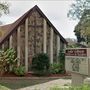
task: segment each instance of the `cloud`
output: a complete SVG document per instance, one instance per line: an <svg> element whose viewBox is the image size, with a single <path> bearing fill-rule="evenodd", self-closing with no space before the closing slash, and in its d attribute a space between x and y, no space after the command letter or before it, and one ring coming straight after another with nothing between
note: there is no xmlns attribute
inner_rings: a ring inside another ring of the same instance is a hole
<svg viewBox="0 0 90 90"><path fill-rule="evenodd" d="M70 7L70 4L74 1L72 0L62 0L58 1L58 0L55 1L51 0L53 1L49 1L45 0L47 1L39 0L25 0L27 1L21 0L17 1L17 0L16 1L12 0L13 1L8 1L10 4L10 14L6 16L7 15L2 16L0 19L2 21L5 23L9 23L13 22L21 16L27 11L33 7L34 5L38 5L40 8L48 18L59 31L63 36L67 38L72 37L70 38L75 38L75 36L73 32L74 28L77 23L77 21L69 21L69 19L67 17L67 13Z"/></svg>

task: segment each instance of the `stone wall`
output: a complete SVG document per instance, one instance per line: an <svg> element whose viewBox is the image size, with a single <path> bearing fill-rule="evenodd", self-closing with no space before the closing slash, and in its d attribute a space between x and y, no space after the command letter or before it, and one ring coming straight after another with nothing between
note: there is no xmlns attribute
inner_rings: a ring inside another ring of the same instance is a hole
<svg viewBox="0 0 90 90"><path fill-rule="evenodd" d="M43 51L43 19L40 14L36 11L34 12L33 12L31 16L29 18L29 24L28 37L28 46L29 44L28 48L29 54L28 60L29 58L28 62L30 65L32 61L32 57L36 54L44 52Z"/></svg>
<svg viewBox="0 0 90 90"><path fill-rule="evenodd" d="M46 50L49 57L50 59L50 36L51 28L47 23L47 48L46 46L47 50Z"/></svg>
<svg viewBox="0 0 90 90"><path fill-rule="evenodd" d="M53 38L53 62L57 62L57 35L54 31Z"/></svg>
<svg viewBox="0 0 90 90"><path fill-rule="evenodd" d="M21 65L25 65L25 22L21 25L20 26L20 39L21 37L20 42L20 63Z"/></svg>
<svg viewBox="0 0 90 90"><path fill-rule="evenodd" d="M17 54L17 30L15 30L15 31L12 35L12 47L16 52Z"/></svg>
<svg viewBox="0 0 90 90"><path fill-rule="evenodd" d="M9 39L8 39L3 43L3 47L1 47L5 49L3 50L7 50L9 47Z"/></svg>
<svg viewBox="0 0 90 90"><path fill-rule="evenodd" d="M60 39L60 50L63 50L65 45L64 44Z"/></svg>

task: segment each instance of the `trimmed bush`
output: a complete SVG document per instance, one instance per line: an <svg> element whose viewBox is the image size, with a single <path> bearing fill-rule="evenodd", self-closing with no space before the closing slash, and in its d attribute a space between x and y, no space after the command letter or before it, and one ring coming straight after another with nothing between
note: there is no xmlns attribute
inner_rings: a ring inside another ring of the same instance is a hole
<svg viewBox="0 0 90 90"><path fill-rule="evenodd" d="M17 59L15 55L16 53L14 49L8 49L6 50L1 50L0 53L0 72L2 73L6 71L9 72L13 70L11 69L15 66L13 65L16 65L17 61Z"/></svg>
<svg viewBox="0 0 90 90"><path fill-rule="evenodd" d="M48 73L50 64L49 62L49 58L47 54L43 53L41 53L36 55L35 55L32 60L32 69L35 74L40 75L46 75Z"/></svg>
<svg viewBox="0 0 90 90"><path fill-rule="evenodd" d="M14 67L13 71L16 75L20 76L24 76L26 72L25 71L25 67L23 66L17 66L19 67Z"/></svg>
<svg viewBox="0 0 90 90"><path fill-rule="evenodd" d="M58 63L54 63L50 65L50 70L51 74L59 74L64 73L63 66L63 64Z"/></svg>
<svg viewBox="0 0 90 90"><path fill-rule="evenodd" d="M58 57L58 60L60 64L62 64L63 71L65 72L65 54L64 50L60 50Z"/></svg>

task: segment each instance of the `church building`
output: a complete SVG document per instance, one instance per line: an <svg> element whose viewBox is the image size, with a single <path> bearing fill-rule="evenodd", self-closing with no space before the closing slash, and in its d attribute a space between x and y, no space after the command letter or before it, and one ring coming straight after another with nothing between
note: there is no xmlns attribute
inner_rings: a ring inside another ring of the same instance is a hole
<svg viewBox="0 0 90 90"><path fill-rule="evenodd" d="M17 54L17 58L19 58L18 63L18 65L24 65L27 72L30 71L30 68L32 61L33 56L39 53L47 53L50 59L50 63L57 62L58 55L60 50L65 48L67 44L67 42L64 38L58 31L55 27L49 20L45 15L36 4L35 6L28 11L17 20L14 23L2 26L0 26L0 49L5 49L5 50L9 48L13 48L16 52Z"/></svg>

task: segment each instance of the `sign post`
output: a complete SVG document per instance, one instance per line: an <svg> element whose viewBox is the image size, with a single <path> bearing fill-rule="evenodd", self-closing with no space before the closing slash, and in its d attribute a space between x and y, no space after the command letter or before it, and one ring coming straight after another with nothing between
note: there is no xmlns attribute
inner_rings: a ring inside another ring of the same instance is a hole
<svg viewBox="0 0 90 90"><path fill-rule="evenodd" d="M66 71L71 72L72 80L72 84L73 86L77 86L82 85L84 80L86 76L90 76L90 48L77 48L73 49L74 48L70 49L66 49L66 55L65 60L66 58L65 63L65 65Z"/></svg>

